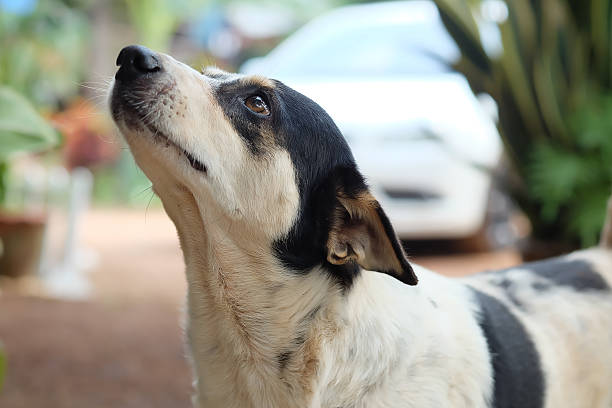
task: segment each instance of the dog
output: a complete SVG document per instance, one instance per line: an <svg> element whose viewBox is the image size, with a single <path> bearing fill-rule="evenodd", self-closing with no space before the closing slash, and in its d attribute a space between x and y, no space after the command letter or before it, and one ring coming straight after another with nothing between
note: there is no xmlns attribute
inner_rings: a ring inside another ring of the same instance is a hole
<svg viewBox="0 0 612 408"><path fill-rule="evenodd" d="M110 113L176 226L185 261L188 285L186 332L195 379L195 407L307 407L352 408L425 407L572 408L612 407L612 204L599 247L544 261L452 280L409 263L389 221L358 170L348 145L331 118L316 103L280 82L259 76L244 76L210 68L199 72L169 57L140 46L128 46L121 51L116 62L119 67L109 94ZM364 96L364 103L383 103Z"/></svg>

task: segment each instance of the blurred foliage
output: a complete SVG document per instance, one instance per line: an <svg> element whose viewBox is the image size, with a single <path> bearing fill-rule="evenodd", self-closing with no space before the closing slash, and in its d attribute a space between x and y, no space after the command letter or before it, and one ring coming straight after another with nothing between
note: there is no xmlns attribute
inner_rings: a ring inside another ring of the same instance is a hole
<svg viewBox="0 0 612 408"><path fill-rule="evenodd" d="M10 157L17 153L38 152L57 144L60 139L58 134L38 113L36 109L52 110L77 93L85 58L83 50L87 40L88 29L85 14L70 8L60 1L25 2L26 6L33 5L32 10L27 7L8 9L0 8L0 94L0 192L0 204L4 202Z"/></svg>
<svg viewBox="0 0 612 408"><path fill-rule="evenodd" d="M42 150L58 143L59 139L57 132L49 125L47 121L40 116L26 98L11 89L7 87L0 86L0 139L2 142L0 145L0 161L4 161L12 154L24 152L33 152Z"/></svg>
<svg viewBox="0 0 612 408"><path fill-rule="evenodd" d="M606 211L606 202L611 193L612 179L612 94L595 98L586 102L573 114L568 119L568 131L575 139L573 145L556 144L539 141L535 144L527 174L527 185L531 196L541 204L541 216L545 223L553 223L561 216L566 223L567 233L577 237L583 245L594 245L603 223L603 217Z"/></svg>
<svg viewBox="0 0 612 408"><path fill-rule="evenodd" d="M184 22L188 17L208 3L206 0L124 0L126 5L128 14L130 21L138 34L140 43L156 51L165 52L169 49L170 41L180 23Z"/></svg>
<svg viewBox="0 0 612 408"><path fill-rule="evenodd" d="M6 198L7 185L8 173L8 166L7 162L0 161L0 203L4 203Z"/></svg>
<svg viewBox="0 0 612 408"><path fill-rule="evenodd" d="M0 80L0 84L8 85L28 98L38 107L51 109L75 95L78 91L79 84L83 77L84 63L87 59L85 53L86 45L89 40L89 28L86 14L79 9L71 8L60 1L39 1L32 12L16 15L0 8Z"/></svg>
<svg viewBox="0 0 612 408"><path fill-rule="evenodd" d="M435 0L447 28L462 51L462 57L455 68L465 74L475 92L487 92L495 98L499 107L499 128L510 160L518 176L518 182L510 186L514 198L531 221L534 238L563 241L572 245L593 245L602 226L606 199L612 190L612 6L612 0L586 0L581 2L566 0L507 0L508 18L499 25L504 51L498 59L490 58L484 50L477 23L481 17L479 4L464 0Z"/></svg>
<svg viewBox="0 0 612 408"><path fill-rule="evenodd" d="M254 4L260 7L272 7L281 5L293 11L297 15L299 20L304 22L332 8L348 4L363 2L370 2L371 0L358 1L354 0L284 0L280 2L276 0L114 0L114 7L119 10L125 9L130 22L138 34L138 42L157 51L165 52L169 51L171 39L181 24L187 23L201 16L201 14L217 6L224 7L234 5L243 5Z"/></svg>
<svg viewBox="0 0 612 408"><path fill-rule="evenodd" d="M62 110L51 115L50 120L57 129L61 132L64 137L62 153L65 166L70 170L79 167L86 167L92 170L97 167L104 166L114 163L117 157L120 146L112 135L113 128L107 113L100 112L98 107L91 101L80 97L75 99Z"/></svg>
<svg viewBox="0 0 612 408"><path fill-rule="evenodd" d="M4 202L6 190L7 174L9 170L8 159L14 154L26 152L35 152L43 150L55 145L59 142L59 135L36 111L32 105L21 95L6 86L0 86L0 138L1 142L0 147L0 204Z"/></svg>
<svg viewBox="0 0 612 408"><path fill-rule="evenodd" d="M105 205L109 205L126 204L137 207L156 208L161 206L161 202L157 196L153 192L151 183L144 173L138 167L134 161L129 159L133 156L126 150L121 153L122 157L117 164L119 168L100 168L96 170L96 176L93 188L93 194L98 204Z"/></svg>

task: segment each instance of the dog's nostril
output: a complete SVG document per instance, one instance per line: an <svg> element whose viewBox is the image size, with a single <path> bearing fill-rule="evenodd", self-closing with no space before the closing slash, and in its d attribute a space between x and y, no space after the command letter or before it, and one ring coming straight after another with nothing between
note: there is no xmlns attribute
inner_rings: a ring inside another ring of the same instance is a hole
<svg viewBox="0 0 612 408"><path fill-rule="evenodd" d="M160 66L159 61L154 54L139 54L134 57L134 64L135 68L141 71L146 72L154 72L160 70Z"/></svg>
<svg viewBox="0 0 612 408"><path fill-rule="evenodd" d="M120 68L115 77L116 79L123 80L133 79L138 76L150 73L161 71L162 67L159 57L151 50L145 47L136 45L131 45L122 49L118 55L116 63Z"/></svg>

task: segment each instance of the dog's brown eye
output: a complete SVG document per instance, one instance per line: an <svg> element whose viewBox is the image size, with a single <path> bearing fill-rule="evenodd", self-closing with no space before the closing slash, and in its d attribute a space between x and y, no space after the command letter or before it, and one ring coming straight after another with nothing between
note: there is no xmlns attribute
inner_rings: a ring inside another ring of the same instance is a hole
<svg viewBox="0 0 612 408"><path fill-rule="evenodd" d="M259 114L265 115L269 115L270 113L269 109L262 97L258 96L249 96L245 101L245 105L252 111Z"/></svg>

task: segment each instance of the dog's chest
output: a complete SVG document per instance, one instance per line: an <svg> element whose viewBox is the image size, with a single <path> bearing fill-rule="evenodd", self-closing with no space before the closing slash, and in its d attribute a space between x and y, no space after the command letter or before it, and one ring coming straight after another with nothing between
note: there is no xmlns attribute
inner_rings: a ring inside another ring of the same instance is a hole
<svg viewBox="0 0 612 408"><path fill-rule="evenodd" d="M283 350L260 349L262 359L248 353L237 356L236 352L242 345L236 342L235 333L223 331L227 328L227 316L209 311L202 302L193 303L188 333L197 380L198 403L203 407L352 407L483 407L490 375L486 345L467 304L457 304L459 297L438 298L434 306L427 295L407 296L406 292L390 288L384 283L370 285L372 279L358 282L350 296L344 299L333 328L314 330L322 340L306 354L306 346L294 350L283 369L278 358Z"/></svg>
<svg viewBox="0 0 612 408"><path fill-rule="evenodd" d="M261 359L256 355L247 353L241 354L237 352L236 348L241 347L230 341L221 341L218 337L211 334L209 324L197 320L192 322L188 330L190 345L196 380L196 407L234 407L238 408L279 407L308 407L312 396L312 388L305 388L303 382L282 373L277 362L272 359ZM298 354L292 358L301 358Z"/></svg>
<svg viewBox="0 0 612 408"><path fill-rule="evenodd" d="M375 327L367 336L369 340L363 341L358 345L349 341L336 343L327 350L324 358L329 368L319 382L321 407L381 408L396 407L421 408L425 407L486 408L486 395L489 388L490 373L484 344L479 337L462 334L454 336L443 327L444 323L437 321L431 333L421 326L420 334L407 327L403 328L404 336L385 336L385 331Z"/></svg>
<svg viewBox="0 0 612 408"><path fill-rule="evenodd" d="M301 338L299 325L289 324L287 328L280 328L273 324L259 324L259 322L277 320L270 316L249 313L241 302L235 302L231 308L224 302L213 301L220 294L205 293L190 293L188 301L187 335L196 381L196 406L207 407L307 407L312 399L314 375L317 362L316 349L308 338ZM252 309L260 310L265 308L257 305L255 300L249 299Z"/></svg>
<svg viewBox="0 0 612 408"><path fill-rule="evenodd" d="M317 368L317 374L308 387L296 376L284 375L273 367L244 361L238 366L218 351L218 346L204 350L204 342L192 345L193 358L197 361L197 383L198 407L303 407L332 408L345 407L356 408L421 407L485 408L482 375L477 370L468 373L463 369L468 362L455 361L447 352L442 340L438 340L439 350L411 350L401 341L394 340L377 344L372 342L359 345L350 345L343 341L324 345L320 352L321 363ZM292 359L302 359L299 354ZM487 371L483 364L482 371Z"/></svg>

